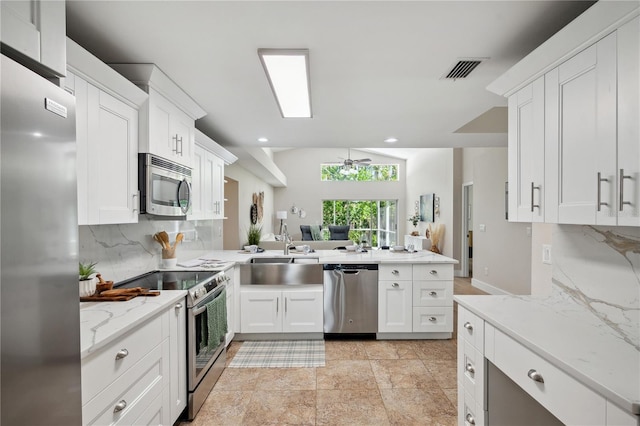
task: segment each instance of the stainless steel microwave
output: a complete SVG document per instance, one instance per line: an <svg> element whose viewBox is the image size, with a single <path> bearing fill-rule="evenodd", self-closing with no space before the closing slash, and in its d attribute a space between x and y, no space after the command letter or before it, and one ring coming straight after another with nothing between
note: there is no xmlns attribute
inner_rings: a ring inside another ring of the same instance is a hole
<svg viewBox="0 0 640 426"><path fill-rule="evenodd" d="M141 213L163 216L186 216L191 206L192 191L191 186L191 169L161 157L147 153L139 153L139 185L141 200Z"/></svg>

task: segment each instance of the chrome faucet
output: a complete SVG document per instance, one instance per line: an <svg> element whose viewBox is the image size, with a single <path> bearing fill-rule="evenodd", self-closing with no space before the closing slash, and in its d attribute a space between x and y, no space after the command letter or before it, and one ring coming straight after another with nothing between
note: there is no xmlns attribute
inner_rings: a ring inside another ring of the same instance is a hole
<svg viewBox="0 0 640 426"><path fill-rule="evenodd" d="M288 232L287 224L285 222L282 226L282 233L281 237L284 242L284 249L283 254L285 255L289 255L289 249L291 242Z"/></svg>

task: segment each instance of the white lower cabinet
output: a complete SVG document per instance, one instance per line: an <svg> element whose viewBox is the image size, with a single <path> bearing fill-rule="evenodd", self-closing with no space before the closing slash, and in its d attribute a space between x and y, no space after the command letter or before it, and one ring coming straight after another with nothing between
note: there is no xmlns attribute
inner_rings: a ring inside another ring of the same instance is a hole
<svg viewBox="0 0 640 426"><path fill-rule="evenodd" d="M461 426L484 425L486 416L485 381L484 332L485 325L483 320L459 305L458 310L458 323L457 336L458 340L457 353L458 401L458 424Z"/></svg>
<svg viewBox="0 0 640 426"><path fill-rule="evenodd" d="M505 415L492 411L498 406L499 413L507 408L503 405L489 402L501 400L500 393L519 388L565 425L581 425L636 426L640 424L640 417L634 415L621 409L596 392L492 325L459 305L458 310L458 426L467 426L488 424L491 418L501 418ZM532 424L525 407L536 409L530 405L515 407L509 415L522 420L519 424ZM506 383L494 375L490 377L488 371L492 368L489 361L516 385L512 388L503 388L497 383ZM493 380L493 385L487 382Z"/></svg>
<svg viewBox="0 0 640 426"><path fill-rule="evenodd" d="M235 317L236 319L235 310L236 310L235 297L236 293L234 268L226 271L226 275L229 279L226 285L226 298L227 320L227 326L228 330L225 339L225 345L228 346L234 338L236 328L236 324Z"/></svg>
<svg viewBox="0 0 640 426"><path fill-rule="evenodd" d="M278 286L268 286L272 288L255 288L260 286L241 286L240 297L241 322L240 329L242 333L311 332L323 332L323 285L305 285L303 286L286 286L287 290L283 290Z"/></svg>
<svg viewBox="0 0 640 426"><path fill-rule="evenodd" d="M186 303L184 299L110 344L82 359L82 408L84 425L172 425L186 406L186 332L185 323Z"/></svg>
<svg viewBox="0 0 640 426"><path fill-rule="evenodd" d="M378 288L378 333L389 332L413 332L412 299L412 281L399 281L379 281Z"/></svg>
<svg viewBox="0 0 640 426"><path fill-rule="evenodd" d="M451 333L453 329L453 264L417 264L413 265L399 264L381 264L379 271L378 294L378 333Z"/></svg>

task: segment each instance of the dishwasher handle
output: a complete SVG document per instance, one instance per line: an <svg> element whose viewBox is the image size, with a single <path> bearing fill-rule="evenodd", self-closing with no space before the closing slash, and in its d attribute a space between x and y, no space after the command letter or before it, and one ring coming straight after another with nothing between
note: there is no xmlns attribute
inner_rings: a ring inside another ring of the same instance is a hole
<svg viewBox="0 0 640 426"><path fill-rule="evenodd" d="M360 270L342 270L342 273L345 274L349 274L356 275L360 273Z"/></svg>

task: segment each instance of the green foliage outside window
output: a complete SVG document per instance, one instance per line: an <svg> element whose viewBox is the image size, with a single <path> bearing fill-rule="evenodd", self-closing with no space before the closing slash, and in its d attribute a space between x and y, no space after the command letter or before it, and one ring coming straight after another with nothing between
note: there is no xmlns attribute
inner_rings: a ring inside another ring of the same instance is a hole
<svg viewBox="0 0 640 426"><path fill-rule="evenodd" d="M349 239L358 243L365 241L372 246L391 245L396 241L397 221L397 200L324 200L322 209L325 237L329 238L328 224L342 225L351 224Z"/></svg>
<svg viewBox="0 0 640 426"><path fill-rule="evenodd" d="M398 170L399 166L396 164L376 164L356 166L352 170L356 173L343 174L343 165L321 164L321 181L350 181L369 182L392 181L398 181Z"/></svg>

